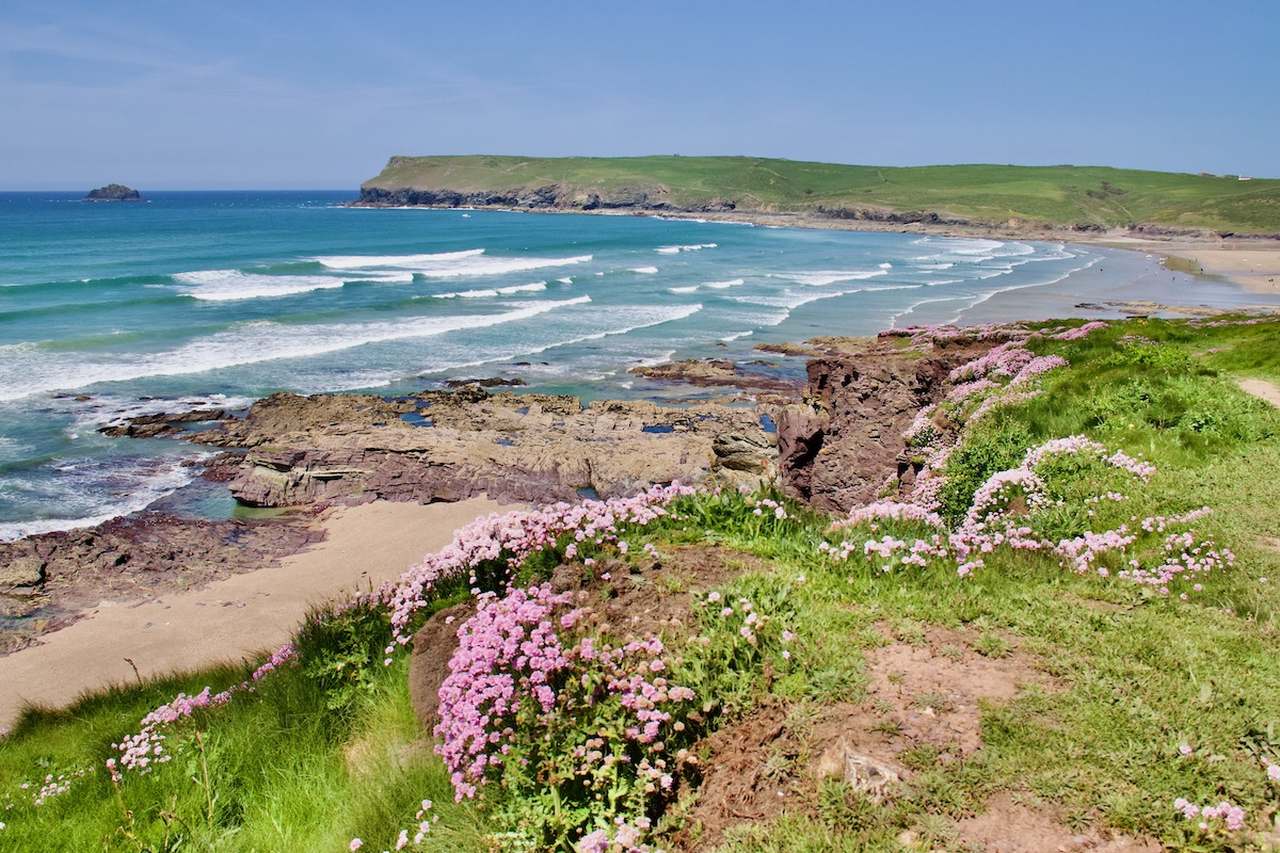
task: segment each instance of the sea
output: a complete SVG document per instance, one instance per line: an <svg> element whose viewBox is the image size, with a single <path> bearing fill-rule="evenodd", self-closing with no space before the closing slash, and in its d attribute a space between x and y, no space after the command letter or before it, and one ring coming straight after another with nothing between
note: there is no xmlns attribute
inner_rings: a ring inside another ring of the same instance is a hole
<svg viewBox="0 0 1280 853"><path fill-rule="evenodd" d="M0 539L84 526L148 507L216 518L236 511L225 491L197 480L202 449L175 439L107 438L97 429L132 415L203 406L239 410L274 390L313 393L360 389L393 395L439 386L449 378L501 376L523 380L529 389L603 397L672 397L673 391L628 372L634 366L708 355L760 360L760 370L801 372L802 362L754 352L757 343L801 340L821 334L863 335L896 325L978 319L1030 307L1047 317L1084 299L1147 296L1170 274L1142 255L1071 244L769 227L698 219L453 210L353 208L351 191L309 192L158 192L137 203L90 203L71 193L0 193ZM1218 302L1246 299L1229 285L1213 285Z"/></svg>

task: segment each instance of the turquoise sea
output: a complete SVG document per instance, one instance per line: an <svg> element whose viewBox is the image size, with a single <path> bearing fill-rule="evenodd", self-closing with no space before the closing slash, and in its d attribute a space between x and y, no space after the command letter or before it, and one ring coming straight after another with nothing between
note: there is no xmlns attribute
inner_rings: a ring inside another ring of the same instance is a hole
<svg viewBox="0 0 1280 853"><path fill-rule="evenodd" d="M111 439L97 434L96 427L128 415L200 405L240 408L269 391L416 390L458 376L518 376L532 387L598 396L654 395L662 390L627 373L629 367L675 357L747 353L756 342L804 339L819 333L866 334L894 324L946 321L1005 304L1016 294L1055 293L1077 280L1082 298L1115 297L1117 286L1155 275L1152 263L1138 255L1052 243L790 229L629 216L539 215L486 211L346 208L351 192L152 193L145 203L85 203L76 194L0 193L0 538L89 524L152 504L216 513L227 511L226 499L177 501L171 494L191 482L200 449L174 440ZM1224 286L1218 298L1239 298Z"/></svg>

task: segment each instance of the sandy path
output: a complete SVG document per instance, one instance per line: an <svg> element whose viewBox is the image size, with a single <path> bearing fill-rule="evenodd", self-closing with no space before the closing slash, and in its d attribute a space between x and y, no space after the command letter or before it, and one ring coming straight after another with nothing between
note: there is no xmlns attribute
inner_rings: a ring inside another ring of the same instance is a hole
<svg viewBox="0 0 1280 853"><path fill-rule="evenodd" d="M480 515L511 508L486 499L471 499L456 503L419 504L383 502L333 510L317 521L328 534L318 546L284 559L278 566L223 579L198 590L178 593L137 605L104 601L90 615L63 629L44 636L41 644L0 658L0 728L10 725L25 704L64 707L86 691L135 679L127 658L134 660L143 678L245 657L286 642L309 606L355 588L367 588L399 575L411 564L448 543L456 529Z"/></svg>
<svg viewBox="0 0 1280 853"><path fill-rule="evenodd" d="M1243 379L1238 381L1238 386L1245 392L1269 403L1280 408L1280 387L1269 381L1261 379Z"/></svg>

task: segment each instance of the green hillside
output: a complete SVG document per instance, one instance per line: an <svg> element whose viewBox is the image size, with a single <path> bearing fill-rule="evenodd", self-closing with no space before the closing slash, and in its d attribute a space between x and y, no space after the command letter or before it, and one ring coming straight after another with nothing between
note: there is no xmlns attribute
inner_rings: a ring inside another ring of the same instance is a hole
<svg viewBox="0 0 1280 853"><path fill-rule="evenodd" d="M761 158L657 156L624 158L539 158L475 155L463 156L393 157L380 174L363 185L366 190L444 189L464 193L530 190L555 185L568 195L605 194L641 190L678 208L695 208L719 201L731 201L738 210L790 212L832 208L875 208L896 211L933 211L950 218L999 223L1012 219L1066 225L1082 224L1120 226L1138 223L1259 233L1280 232L1280 179L1256 179L1080 166L1046 166L966 165L903 167L857 166Z"/></svg>

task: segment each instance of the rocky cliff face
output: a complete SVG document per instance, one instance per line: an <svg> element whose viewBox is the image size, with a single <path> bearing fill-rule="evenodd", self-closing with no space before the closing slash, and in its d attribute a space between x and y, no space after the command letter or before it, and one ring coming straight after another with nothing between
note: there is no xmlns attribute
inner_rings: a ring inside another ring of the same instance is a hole
<svg viewBox="0 0 1280 853"><path fill-rule="evenodd" d="M994 346L999 340L977 340L972 336L960 336L946 343L918 341L906 347L900 345L901 338L887 337L872 341L829 338L817 340L810 354L805 402L784 407L778 418L779 475L785 491L819 509L842 513L887 493L894 493L913 476L913 463L906 450L903 434L921 408L939 401L948 389L946 378L951 369Z"/></svg>
<svg viewBox="0 0 1280 853"><path fill-rule="evenodd" d="M541 187L491 191L462 191L446 188L394 188L362 186L358 205L371 206L492 207L540 210L625 210L646 211L725 212L735 210L735 203L727 200L715 200L691 207L673 205L663 187L641 187L606 190L551 184Z"/></svg>

